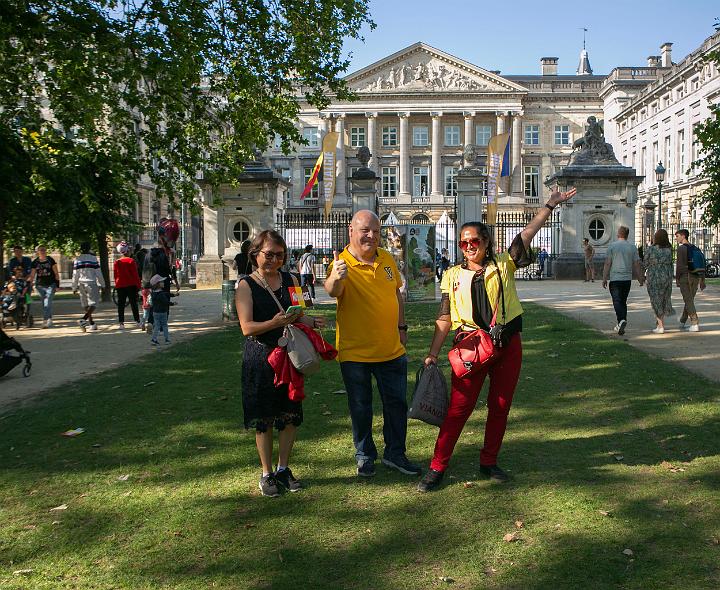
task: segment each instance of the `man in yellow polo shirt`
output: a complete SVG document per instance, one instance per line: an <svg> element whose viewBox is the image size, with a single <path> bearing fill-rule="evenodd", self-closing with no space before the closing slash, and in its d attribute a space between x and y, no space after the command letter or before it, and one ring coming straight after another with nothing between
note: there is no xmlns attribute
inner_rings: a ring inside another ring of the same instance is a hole
<svg viewBox="0 0 720 590"><path fill-rule="evenodd" d="M402 283L395 262L388 252L378 247L380 235L380 221L373 211L363 210L354 214L349 227L349 245L339 254L334 252L334 261L329 267L325 288L330 296L337 298L336 347L347 394L352 426L358 475L368 477L375 475L375 464L378 454L372 435L372 376L375 378L383 405L383 433L385 445L382 463L407 475L419 475L422 469L406 458L407 410L407 359L404 346L407 338L407 327L404 321L404 305L399 289Z"/></svg>

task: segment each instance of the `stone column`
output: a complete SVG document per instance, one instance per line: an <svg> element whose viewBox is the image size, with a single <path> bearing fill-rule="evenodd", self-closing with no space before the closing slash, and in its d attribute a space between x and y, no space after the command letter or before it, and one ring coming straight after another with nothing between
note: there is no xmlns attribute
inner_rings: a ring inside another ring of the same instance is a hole
<svg viewBox="0 0 720 590"><path fill-rule="evenodd" d="M322 141L325 136L328 132L329 116L325 113L319 113L320 123L320 143L322 146Z"/></svg>
<svg viewBox="0 0 720 590"><path fill-rule="evenodd" d="M335 202L342 207L347 204L346 188L347 182L346 178L345 141L345 113L336 115L336 130L339 134L337 145L336 155L337 165Z"/></svg>
<svg viewBox="0 0 720 590"><path fill-rule="evenodd" d="M506 116L505 112L499 111L496 114L496 134L494 135L499 135L505 132L505 122Z"/></svg>
<svg viewBox="0 0 720 590"><path fill-rule="evenodd" d="M475 144L475 139L473 135L474 125L474 118L475 112L471 111L466 111L463 113L464 117L464 138L463 145L471 145Z"/></svg>
<svg viewBox="0 0 720 590"><path fill-rule="evenodd" d="M522 135L522 116L520 112L514 112L512 119L511 152L511 191L513 196L520 197L524 196L523 178L521 157Z"/></svg>
<svg viewBox="0 0 720 590"><path fill-rule="evenodd" d="M443 192L442 185L442 161L441 157L443 140L440 122L441 123L442 112L431 112L432 122L432 128L431 147L432 151L431 162L431 190L430 194L433 196L442 196Z"/></svg>
<svg viewBox="0 0 720 590"><path fill-rule="evenodd" d="M379 174L379 160L376 153L377 146L376 145L376 130L377 112L366 112L367 126L367 146L371 154L371 158L369 162L368 167L375 172Z"/></svg>
<svg viewBox="0 0 720 590"><path fill-rule="evenodd" d="M409 197L410 193L410 179L411 175L410 166L410 158L408 142L409 141L408 132L408 120L410 114L406 112L398 113L400 120L399 138L400 144L400 191L399 196Z"/></svg>

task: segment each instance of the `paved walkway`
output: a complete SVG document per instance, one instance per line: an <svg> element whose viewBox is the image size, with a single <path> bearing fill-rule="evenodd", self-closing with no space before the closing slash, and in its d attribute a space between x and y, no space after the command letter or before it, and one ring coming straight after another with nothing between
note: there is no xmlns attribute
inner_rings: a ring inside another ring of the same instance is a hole
<svg viewBox="0 0 720 590"><path fill-rule="evenodd" d="M600 330L608 336L625 339L629 344L660 358L677 363L712 380L720 381L720 286L709 285L704 292L698 292L695 302L700 321L701 331L697 333L690 333L679 330L678 318L684 307L679 289L674 287L672 301L677 314L666 320L666 334L656 335L649 332L656 326L646 289L634 281L628 301L628 326L624 337L617 336L612 329L616 322L609 291L603 289L600 281L585 283L581 281L561 281L547 280L538 282L530 281L518 281L518 292L522 301L531 301L551 308Z"/></svg>
<svg viewBox="0 0 720 590"><path fill-rule="evenodd" d="M11 327L5 332L18 340L25 349L31 351L32 370L31 377L23 378L20 365L0 380L0 412L5 408L35 396L44 390L116 367L149 353L159 353L150 344L150 336L135 328L119 331L117 323L117 308L111 303L102 303L95 316L99 331L84 333L79 329L78 320L81 316L79 300L74 298L56 298L54 302L53 319L53 328L47 329L34 328L17 331ZM219 290L189 290L181 291L180 297L172 300L178 304L171 309L170 322L170 336L173 343L179 342L222 326ZM37 326L41 325L42 311L41 305L35 300L31 309ZM126 309L125 326L134 326L129 305Z"/></svg>

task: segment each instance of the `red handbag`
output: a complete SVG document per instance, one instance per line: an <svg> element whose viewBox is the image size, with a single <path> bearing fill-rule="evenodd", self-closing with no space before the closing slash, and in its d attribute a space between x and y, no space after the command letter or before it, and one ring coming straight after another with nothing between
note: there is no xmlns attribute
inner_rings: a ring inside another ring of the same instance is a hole
<svg viewBox="0 0 720 590"><path fill-rule="evenodd" d="M453 347L447 352L453 374L460 379L469 377L485 366L490 365L496 361L500 354L500 349L494 342L490 334L484 330L479 328L472 331L457 330ZM504 292L498 270L498 277L500 281L500 292L490 325L491 330L495 325L497 316L498 306L502 298L503 314L505 313Z"/></svg>

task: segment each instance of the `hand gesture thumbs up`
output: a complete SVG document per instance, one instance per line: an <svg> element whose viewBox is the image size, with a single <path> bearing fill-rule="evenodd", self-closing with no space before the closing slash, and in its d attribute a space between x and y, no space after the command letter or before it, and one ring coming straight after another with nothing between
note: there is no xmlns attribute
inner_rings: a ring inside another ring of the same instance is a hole
<svg viewBox="0 0 720 590"><path fill-rule="evenodd" d="M344 280L347 276L347 266L345 261L339 257L338 251L333 251L333 255L334 259L333 264L333 268L332 272L336 280Z"/></svg>

